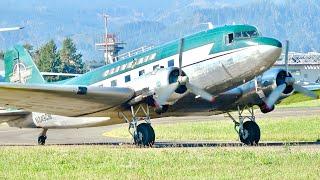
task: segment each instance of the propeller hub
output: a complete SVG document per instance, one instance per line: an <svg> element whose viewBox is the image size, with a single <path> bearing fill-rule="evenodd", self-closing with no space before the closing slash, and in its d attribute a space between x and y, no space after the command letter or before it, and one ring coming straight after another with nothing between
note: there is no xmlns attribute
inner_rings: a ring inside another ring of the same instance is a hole
<svg viewBox="0 0 320 180"><path fill-rule="evenodd" d="M179 84L181 85L185 85L189 80L190 79L186 76L179 76L178 79Z"/></svg>
<svg viewBox="0 0 320 180"><path fill-rule="evenodd" d="M288 85L292 86L295 82L295 79L292 77L286 77L285 79L285 83Z"/></svg>

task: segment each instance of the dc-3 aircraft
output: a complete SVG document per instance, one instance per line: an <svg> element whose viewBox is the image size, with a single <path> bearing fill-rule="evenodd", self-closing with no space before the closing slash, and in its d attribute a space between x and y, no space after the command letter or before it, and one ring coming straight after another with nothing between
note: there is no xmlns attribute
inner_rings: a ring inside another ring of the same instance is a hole
<svg viewBox="0 0 320 180"><path fill-rule="evenodd" d="M17 46L5 53L5 77L7 82L0 83L0 106L17 109L10 112L6 111L1 115L8 118L3 118L2 122L6 122L11 126L23 128L43 128L38 138L38 144L45 144L47 130L53 128L74 128L104 126L121 123L129 123L129 131L133 137L135 144L148 146L154 144L155 134L149 119L170 116L187 116L199 112L204 115L212 115L216 113L228 113L233 110L239 110L239 122L230 115L235 123L241 142L250 145L257 144L260 139L260 129L255 122L252 106L257 104L263 112L271 112L277 100L291 95L294 89L303 92L309 96L316 97L313 93L296 84L290 73L285 70L277 70L267 71L281 55L282 45L278 40L262 36L254 26L246 25L226 25L187 36L124 59L70 79L53 83L46 83L33 62L28 52L21 46ZM246 119L241 114L244 109L249 109L253 115ZM140 120L145 122L137 124Z"/></svg>

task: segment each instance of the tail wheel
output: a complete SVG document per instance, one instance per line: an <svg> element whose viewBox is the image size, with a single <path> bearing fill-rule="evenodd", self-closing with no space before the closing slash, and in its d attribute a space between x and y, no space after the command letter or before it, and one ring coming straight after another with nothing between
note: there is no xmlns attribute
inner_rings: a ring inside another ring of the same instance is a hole
<svg viewBox="0 0 320 180"><path fill-rule="evenodd" d="M243 123L243 130L239 132L240 140L243 143L247 145L254 145L258 144L258 143L260 139L260 129L258 125L253 121L247 121Z"/></svg>
<svg viewBox="0 0 320 180"><path fill-rule="evenodd" d="M154 130L150 124L146 123L142 123L137 126L137 128L136 133L134 137L134 141L136 145L151 146L154 144L155 140L155 134Z"/></svg>

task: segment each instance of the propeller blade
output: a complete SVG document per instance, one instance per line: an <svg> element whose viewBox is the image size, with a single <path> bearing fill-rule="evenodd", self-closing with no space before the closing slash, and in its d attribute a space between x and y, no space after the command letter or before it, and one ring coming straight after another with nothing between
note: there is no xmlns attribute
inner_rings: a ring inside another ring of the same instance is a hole
<svg viewBox="0 0 320 180"><path fill-rule="evenodd" d="M202 89L192 84L188 83L186 85L187 89L189 89L193 94L197 95L206 100L212 102L214 101L214 97L209 93Z"/></svg>
<svg viewBox="0 0 320 180"><path fill-rule="evenodd" d="M290 41L286 40L286 44L285 55L285 67L286 75L289 76L288 67L288 56L289 46L289 42Z"/></svg>
<svg viewBox="0 0 320 180"><path fill-rule="evenodd" d="M286 84L282 84L280 85L272 91L268 98L267 97L266 103L267 107L271 108L277 101L280 97L282 93L285 89L286 88Z"/></svg>
<svg viewBox="0 0 320 180"><path fill-rule="evenodd" d="M297 84L293 84L294 89L299 92L314 99L318 99L319 97L316 93L305 88Z"/></svg>
<svg viewBox="0 0 320 180"><path fill-rule="evenodd" d="M184 42L184 38L181 38L179 44L179 76L182 76L182 60L183 50Z"/></svg>
<svg viewBox="0 0 320 180"><path fill-rule="evenodd" d="M179 84L178 82L174 83L173 83L165 87L160 89L157 91L158 97L157 96L156 100L160 105L162 105L166 104L167 101L170 97L175 91L178 88Z"/></svg>

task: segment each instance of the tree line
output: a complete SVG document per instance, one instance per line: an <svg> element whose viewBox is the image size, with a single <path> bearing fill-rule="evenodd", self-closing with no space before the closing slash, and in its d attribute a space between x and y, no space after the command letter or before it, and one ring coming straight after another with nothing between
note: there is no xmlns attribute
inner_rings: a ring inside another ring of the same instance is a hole
<svg viewBox="0 0 320 180"><path fill-rule="evenodd" d="M34 47L28 43L23 46L29 51L35 63L40 71L41 72L65 73L76 74L80 74L84 73L88 71L88 69L82 59L82 54L78 53L76 46L71 38L67 38L63 41L61 49L58 49L56 44L53 39L43 45L38 49L34 50ZM46 76L45 79L50 82L54 81L63 80L69 77L63 76Z"/></svg>

